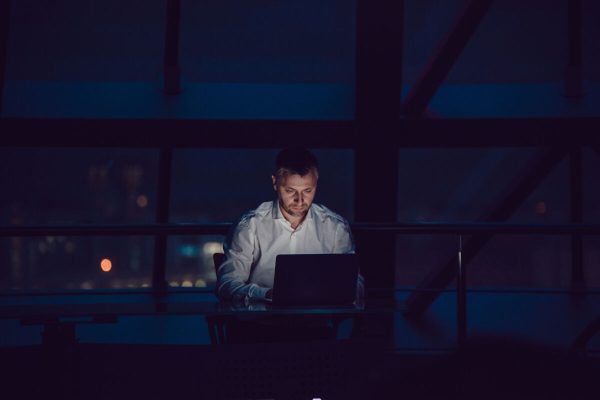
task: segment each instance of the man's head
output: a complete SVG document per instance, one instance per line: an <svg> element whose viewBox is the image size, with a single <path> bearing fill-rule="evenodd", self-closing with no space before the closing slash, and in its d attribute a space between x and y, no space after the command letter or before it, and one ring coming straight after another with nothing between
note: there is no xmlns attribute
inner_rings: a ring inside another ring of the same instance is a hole
<svg viewBox="0 0 600 400"><path fill-rule="evenodd" d="M307 213L314 199L316 193L318 176L318 162L315 156L305 148L297 147L284 149L280 151L276 158L276 170L272 176L273 188L277 192L279 203L283 213L296 218L303 218Z"/></svg>

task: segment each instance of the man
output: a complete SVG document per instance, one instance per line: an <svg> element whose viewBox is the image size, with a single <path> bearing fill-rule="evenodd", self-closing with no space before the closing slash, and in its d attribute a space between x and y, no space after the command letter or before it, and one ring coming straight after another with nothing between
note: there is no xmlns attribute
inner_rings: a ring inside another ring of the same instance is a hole
<svg viewBox="0 0 600 400"><path fill-rule="evenodd" d="M224 246L226 258L218 270L216 292L221 300L270 300L272 293L276 256L280 254L351 253L355 251L351 232L348 222L340 216L322 205L312 203L316 193L319 174L317 158L305 148L289 148L280 151L276 159L276 169L272 177L273 188L277 195L277 200L262 203L259 207L244 214L230 232ZM362 296L363 288L362 277L359 277L357 296Z"/></svg>

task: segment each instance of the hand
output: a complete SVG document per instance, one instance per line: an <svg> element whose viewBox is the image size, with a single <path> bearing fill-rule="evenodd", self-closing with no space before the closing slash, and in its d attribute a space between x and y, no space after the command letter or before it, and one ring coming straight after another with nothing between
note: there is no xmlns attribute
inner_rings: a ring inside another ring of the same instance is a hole
<svg viewBox="0 0 600 400"><path fill-rule="evenodd" d="M266 299L272 299L272 289L269 289L266 293L265 295Z"/></svg>

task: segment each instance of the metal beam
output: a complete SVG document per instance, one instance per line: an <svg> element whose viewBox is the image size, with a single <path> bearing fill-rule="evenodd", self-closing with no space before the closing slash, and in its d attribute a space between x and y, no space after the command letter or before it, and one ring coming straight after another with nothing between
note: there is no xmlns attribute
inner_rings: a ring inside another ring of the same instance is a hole
<svg viewBox="0 0 600 400"><path fill-rule="evenodd" d="M358 0L356 15L356 118L359 121L397 120L400 116L402 80L403 31L404 19L404 0ZM369 134L377 134L376 131Z"/></svg>
<svg viewBox="0 0 600 400"><path fill-rule="evenodd" d="M567 63L564 75L564 93L565 97L569 97L578 98L584 96L584 91L582 81L582 20L582 0L568 0L567 15Z"/></svg>
<svg viewBox="0 0 600 400"><path fill-rule="evenodd" d="M167 224L169 219L172 167L172 148L168 147L164 147L160 149L158 168L158 181L157 194L156 223L161 224ZM166 271L167 235L163 234L158 234L155 239L154 263L153 272L153 290L156 296L160 297L167 293Z"/></svg>
<svg viewBox="0 0 600 400"><path fill-rule="evenodd" d="M579 224L583 222L583 182L582 151L581 146L573 146L570 151L569 155L570 177L570 194L571 222L575 224ZM585 284L585 280L583 258L583 239L581 234L573 234L571 238L572 271L571 282L572 288L577 291L583 289Z"/></svg>
<svg viewBox="0 0 600 400"><path fill-rule="evenodd" d="M506 221L528 197L533 191L567 154L568 149L560 148L553 148L547 150L539 156L533 167L529 169L529 173L522 178L499 204L483 221ZM407 298L405 314L409 317L420 317L439 295L441 290L451 283L456 276L457 256L453 256L446 264L442 264L436 268L432 269L427 276ZM462 263L468 264L492 237L491 234L474 235L463 247L462 258Z"/></svg>
<svg viewBox="0 0 600 400"><path fill-rule="evenodd" d="M165 39L164 62L164 93L171 95L180 94L181 88L179 58L179 41L181 0L166 0L166 6Z"/></svg>
<svg viewBox="0 0 600 400"><path fill-rule="evenodd" d="M467 341L468 331L467 326L467 275L466 266L463 262L462 254L463 250L463 236L459 234L458 241L457 268L456 273L457 289L456 287L457 299L457 344L460 349L463 349Z"/></svg>
<svg viewBox="0 0 600 400"><path fill-rule="evenodd" d="M483 223L387 223L351 223L352 232L376 232L380 234L429 235L480 235L484 234L505 235L570 235L574 234L591 235L600 235L600 224L516 224L492 222ZM168 235L225 235L232 225L229 221L224 223L198 224L179 223L159 224L137 224L95 225L91 224L47 225L6 225L0 226L0 237L30 237L53 236L153 236L161 234Z"/></svg>
<svg viewBox="0 0 600 400"><path fill-rule="evenodd" d="M600 315L591 320L588 324L577 336L571 345L570 350L579 353L585 353L586 347L589 342L600 330Z"/></svg>
<svg viewBox="0 0 600 400"><path fill-rule="evenodd" d="M291 145L290 138L302 137L305 146L320 148L353 148L366 145L370 141L375 146L443 148L456 147L478 147L569 146L576 144L593 146L600 145L600 117L584 117L580 118L527 118L505 119L501 118L467 119L406 119L385 122L382 127L389 135L383 138L376 125L359 127L360 122L344 120L331 121L303 120L185 120L163 119L82 119L0 118L0 146L25 147L118 147L153 148L164 146L210 148L279 148Z"/></svg>
<svg viewBox="0 0 600 400"><path fill-rule="evenodd" d="M10 28L10 20L11 0L0 0L0 116L2 113L3 108L4 88L5 86L7 57Z"/></svg>
<svg viewBox="0 0 600 400"><path fill-rule="evenodd" d="M398 161L398 150L393 146L385 146L389 139L402 133L397 129L400 115L402 72L402 45L404 0L358 0L356 16L356 123L358 135L355 142L355 186L354 190L355 210L354 220L373 222L395 222L397 215ZM378 235L371 232L361 232L356 235L357 252L361 258L361 265L378 265L377 271L365 268L363 272L367 288L374 287L394 288L396 243L394 235Z"/></svg>
<svg viewBox="0 0 600 400"><path fill-rule="evenodd" d="M439 46L432 56L416 82L412 87L403 105L403 112L406 116L413 117L421 116L426 109L429 102L436 92L473 35L491 5L494 0L469 0L449 31L442 40Z"/></svg>

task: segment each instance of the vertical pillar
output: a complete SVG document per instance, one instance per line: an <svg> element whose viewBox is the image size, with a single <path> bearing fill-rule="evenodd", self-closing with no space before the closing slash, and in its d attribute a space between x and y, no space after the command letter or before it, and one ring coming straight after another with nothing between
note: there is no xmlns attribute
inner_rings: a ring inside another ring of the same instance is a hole
<svg viewBox="0 0 600 400"><path fill-rule="evenodd" d="M582 0L568 0L567 17L567 64L565 69L564 82L564 93L565 97L571 97L578 98L584 95L582 80Z"/></svg>
<svg viewBox="0 0 600 400"><path fill-rule="evenodd" d="M0 115L2 115L4 94L6 66L9 34L10 30L10 14L11 4L10 0L0 0Z"/></svg>
<svg viewBox="0 0 600 400"><path fill-rule="evenodd" d="M164 67L164 91L166 94L173 95L181 92L179 57L179 41L180 19L180 12L181 0L166 0L166 13L165 36Z"/></svg>
<svg viewBox="0 0 600 400"><path fill-rule="evenodd" d="M467 283L466 266L463 262L463 256L462 235L460 235L458 239L457 270L457 279L456 277L457 285L457 344L460 349L464 348L467 338Z"/></svg>
<svg viewBox="0 0 600 400"><path fill-rule="evenodd" d="M163 147L160 149L158 166L159 172L157 192L156 223L161 224L169 223L170 198L172 159L172 148L168 147ZM158 234L155 239L154 265L153 272L153 290L156 296L160 297L166 294L167 288L166 276L167 234Z"/></svg>
<svg viewBox="0 0 600 400"><path fill-rule="evenodd" d="M355 220L362 222L395 222L397 217L398 165L398 149L394 146L387 145L387 138L402 133L394 131L398 124L400 113L402 65L403 0L358 0L356 23L356 119L359 131L359 140L355 150ZM362 232L356 235L357 251L360 255L367 289L376 287L393 289L395 272L395 253L396 241L394 236L370 232Z"/></svg>
<svg viewBox="0 0 600 400"><path fill-rule="evenodd" d="M582 151L581 146L577 145L571 149L569 158L570 164L570 188L571 218L571 222L575 224L579 224L583 222L583 200L582 157ZM583 260L583 240L582 235L576 233L571 236L572 267L571 282L572 288L576 291L583 289L585 285L585 280Z"/></svg>

